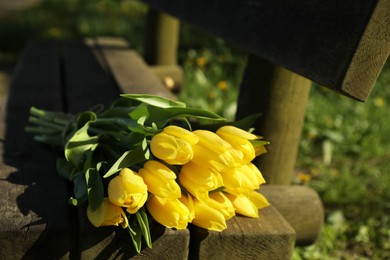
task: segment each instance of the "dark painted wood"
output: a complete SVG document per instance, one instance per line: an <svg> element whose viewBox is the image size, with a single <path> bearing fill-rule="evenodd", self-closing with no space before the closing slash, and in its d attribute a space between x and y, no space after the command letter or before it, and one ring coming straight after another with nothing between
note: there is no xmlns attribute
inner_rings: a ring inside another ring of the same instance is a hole
<svg viewBox="0 0 390 260"><path fill-rule="evenodd" d="M310 79L321 85L329 87L358 99L362 100L366 99L390 51L389 25L390 2L386 0L347 0L343 1L325 0L319 1L305 0L301 1L291 0L245 0L211 1L204 0L194 1L186 0L176 1L142 0L154 8L168 13L217 37L221 37L251 53ZM357 77L359 73L350 78L350 70L363 72L369 70L369 79L359 78L359 82L350 83ZM357 61L353 58L359 46L361 47L362 59L368 61L364 64L354 65ZM369 33L366 29L368 24L372 25L374 33ZM378 48L383 50L376 56ZM378 10L375 10L378 1ZM368 43L362 45L361 41Z"/></svg>
<svg viewBox="0 0 390 260"><path fill-rule="evenodd" d="M58 43L39 42L29 44L23 54L15 71L9 91L6 109L1 111L1 120L0 124L5 125L1 134L5 141L0 145L0 174L1 178L0 185L0 243L0 259L58 259L62 257L67 257L74 246L74 242L69 207L67 203L68 193L68 183L61 179L56 172L55 163L56 155L54 151L33 141L31 136L27 135L24 131L28 119L30 106L36 106L43 109L62 110Z"/></svg>

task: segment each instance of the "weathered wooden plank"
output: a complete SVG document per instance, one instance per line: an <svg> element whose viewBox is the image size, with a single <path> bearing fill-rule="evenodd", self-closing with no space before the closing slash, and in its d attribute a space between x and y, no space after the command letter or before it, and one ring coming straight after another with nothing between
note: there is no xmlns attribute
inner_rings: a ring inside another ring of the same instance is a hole
<svg viewBox="0 0 390 260"><path fill-rule="evenodd" d="M81 42L73 42L64 46L64 61L65 79L68 101L68 106L69 111L78 112L82 109L94 106L96 101L103 104L108 104L119 95L119 90L108 72L116 75L117 79L124 79L123 73L132 73L133 68L137 72L138 61L136 57L136 63L127 63L123 60L114 66L109 63L107 68L103 69L100 65L91 48L87 45ZM189 234L188 230L180 231L175 231L163 228L160 226L152 230L152 236L155 240L152 250L146 248L142 250L141 255L136 255L132 243L126 230L112 227L96 229L91 225L86 217L85 208L81 207L78 213L78 221L79 225L78 241L79 253L81 259L101 258L105 259L119 257L139 259L146 256L151 259L156 259L165 256L165 259L186 259L188 255ZM130 49L119 47L119 51L114 44L113 53L120 56L129 57L126 53ZM143 70L141 66L140 70L146 82L151 78L155 77L152 73L147 70ZM144 93L142 88L138 90L134 84L133 86L135 93ZM137 87L147 86L147 84L142 82L142 78L139 78L141 84ZM93 96L87 95L80 95L80 93L91 93L93 92ZM124 71L121 66L130 66ZM107 60L109 60L110 55L107 55ZM80 83L79 77L83 77ZM161 88L165 89L160 83ZM118 67L119 71L115 71ZM108 48L111 55L110 48Z"/></svg>
<svg viewBox="0 0 390 260"><path fill-rule="evenodd" d="M191 228L190 259L196 259L203 260L211 259L215 260L222 259L279 259L291 259L294 244L295 232L291 227L273 207L273 205L259 210L260 218L256 219L237 216L227 221L228 228L221 232L209 231L195 227Z"/></svg>
<svg viewBox="0 0 390 260"><path fill-rule="evenodd" d="M105 63L106 69L113 77L123 93L133 93L152 94L161 96L172 99L177 99L162 83L162 81L155 75L151 72L149 68L139 55L135 51L130 49L127 43L123 39L115 38L106 38L100 37L94 41L89 41L89 45L96 46L100 52L101 58L101 62Z"/></svg>
<svg viewBox="0 0 390 260"><path fill-rule="evenodd" d="M292 227L296 232L296 245L301 246L312 244L314 243L320 234L322 229L324 218L324 211L323 206L318 194L312 189L306 186L301 186L293 185L295 186L279 185L263 185L261 188L261 192L268 200L271 204L283 217Z"/></svg>
<svg viewBox="0 0 390 260"><path fill-rule="evenodd" d="M361 100L365 100L373 85L372 85L387 58L390 49L389 42L389 28L388 24L390 5L389 0L353 0L337 1L329 0L317 1L269 0L215 1L211 2L206 0L192 1L188 0L174 1L142 0L156 9L164 11L190 24L198 27L214 35L221 37L234 44L273 63L286 68L318 83L354 97ZM368 79L359 75L369 75ZM363 73L366 69L370 73Z"/></svg>
<svg viewBox="0 0 390 260"><path fill-rule="evenodd" d="M53 151L35 142L24 131L29 113L30 106L35 106L46 109L61 110L62 104L59 77L58 47L56 43L36 42L28 45L17 66L9 90L6 109L2 108L0 120L3 127L1 134L5 141L1 146L0 174L1 178L0 187L1 192L0 199L0 259L40 259L49 258L53 259L66 258L70 256L70 252L74 247L67 198L68 184L57 175L55 165L55 155Z"/></svg>
<svg viewBox="0 0 390 260"><path fill-rule="evenodd" d="M119 96L120 92L114 81L103 69L96 59L91 49L82 41L70 41L65 43L63 48L64 80L65 89L67 101L66 102L68 112L75 113L90 109L92 106L99 105L107 105Z"/></svg>

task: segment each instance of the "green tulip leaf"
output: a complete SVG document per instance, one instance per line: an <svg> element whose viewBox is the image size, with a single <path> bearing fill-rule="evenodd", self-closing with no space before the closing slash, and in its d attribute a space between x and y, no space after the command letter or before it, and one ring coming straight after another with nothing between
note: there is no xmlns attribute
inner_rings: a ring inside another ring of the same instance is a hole
<svg viewBox="0 0 390 260"><path fill-rule="evenodd" d="M72 180L72 172L74 168L75 167L64 158L62 157L58 157L56 161L56 168L59 175L64 178L68 180Z"/></svg>
<svg viewBox="0 0 390 260"><path fill-rule="evenodd" d="M69 203L74 206L78 206L85 202L87 200L88 196L87 185L84 174L77 174L74 179L73 181L74 191L74 197L73 197L69 199Z"/></svg>
<svg viewBox="0 0 390 260"><path fill-rule="evenodd" d="M137 253L139 253L141 252L142 244L142 232L140 226L132 223L131 221L127 221L129 222L128 229L130 235L134 246Z"/></svg>
<svg viewBox="0 0 390 260"><path fill-rule="evenodd" d="M87 111L80 114L77 119L77 129L79 129L83 127L86 124L91 121L97 120L96 119L97 117L95 113L91 111Z"/></svg>
<svg viewBox="0 0 390 260"><path fill-rule="evenodd" d="M150 152L148 148L147 147L143 148L142 146L138 146L137 148L124 152L120 158L116 161L103 177L106 178L114 174L124 168L127 168L135 164L143 162L149 159L150 157Z"/></svg>
<svg viewBox="0 0 390 260"><path fill-rule="evenodd" d="M98 142L98 136L89 136L88 132L89 122L83 126L83 127L76 131L67 143L65 147L65 158L69 161L76 167L80 167L85 155L85 152L97 146Z"/></svg>
<svg viewBox="0 0 390 260"><path fill-rule="evenodd" d="M99 174L98 169L94 168L90 168L86 171L85 176L87 187L89 205L92 211L96 210L100 205L103 200L104 196L104 189L102 181Z"/></svg>
<svg viewBox="0 0 390 260"><path fill-rule="evenodd" d="M154 106L163 108L174 107L186 107L186 104L182 102L172 100L158 96L145 94L122 94L121 97L136 100L143 103Z"/></svg>
<svg viewBox="0 0 390 260"><path fill-rule="evenodd" d="M146 243L149 248L152 248L152 241L151 237L149 224L148 217L145 211L144 207L141 207L136 213L137 220L141 230L143 236Z"/></svg>

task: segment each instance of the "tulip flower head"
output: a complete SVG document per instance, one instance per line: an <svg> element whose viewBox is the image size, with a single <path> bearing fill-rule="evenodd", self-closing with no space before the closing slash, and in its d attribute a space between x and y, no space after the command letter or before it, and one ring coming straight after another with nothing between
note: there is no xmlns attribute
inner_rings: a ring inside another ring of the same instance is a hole
<svg viewBox="0 0 390 260"><path fill-rule="evenodd" d="M122 208L118 206L111 203L108 198L104 198L102 202L98 208L93 212L89 206L87 209L87 216L89 220L95 227L108 226L114 225L115 226L121 225L125 229L128 225L128 221L126 216Z"/></svg>
<svg viewBox="0 0 390 260"><path fill-rule="evenodd" d="M149 160L144 164L143 168L139 170L139 174L143 179L147 186L149 192L163 198L176 199L181 196L181 190L178 184L175 179L176 179L176 175L173 171L163 164L157 161L153 160Z"/></svg>
<svg viewBox="0 0 390 260"><path fill-rule="evenodd" d="M220 171L230 167L234 167L236 162L235 153L233 149L230 144L225 141L216 134L210 131L204 130L197 130L192 132L198 136L199 142L193 146L194 154L193 158L191 162L205 166Z"/></svg>
<svg viewBox="0 0 390 260"><path fill-rule="evenodd" d="M162 198L153 194L149 199L147 203L147 208L149 212L156 221L168 228L185 229L187 226L189 221L191 221L192 216L188 208L178 199L174 199Z"/></svg>
<svg viewBox="0 0 390 260"><path fill-rule="evenodd" d="M238 152L242 152L242 159L244 163L248 163L252 161L256 156L254 147L249 140L255 140L259 138L259 137L255 135L243 130L236 127L227 125L220 128L215 133L231 145Z"/></svg>
<svg viewBox="0 0 390 260"><path fill-rule="evenodd" d="M166 126L161 133L157 134L152 138L151 143L151 150L154 155L158 158L164 161L169 164L176 165L181 165L185 164L191 160L193 156L193 151L192 146L198 142L198 137L191 132L183 128L176 126Z"/></svg>
<svg viewBox="0 0 390 260"><path fill-rule="evenodd" d="M221 174L212 168L208 168L202 165L193 163L190 162L182 167L179 176L179 181L186 189L189 192L196 198L199 200L209 199L208 195L210 191L214 190L223 186L223 180Z"/></svg>
<svg viewBox="0 0 390 260"><path fill-rule="evenodd" d="M133 214L137 212L145 203L148 196L147 187L142 178L131 170L127 168L125 168L120 171L120 173L109 182L108 189L108 197L111 203L121 207L125 207L127 212Z"/></svg>

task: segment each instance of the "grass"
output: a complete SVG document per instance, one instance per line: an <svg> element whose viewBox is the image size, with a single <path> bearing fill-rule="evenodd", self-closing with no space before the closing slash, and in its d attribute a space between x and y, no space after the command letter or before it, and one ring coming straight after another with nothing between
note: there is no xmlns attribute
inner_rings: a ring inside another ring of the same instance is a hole
<svg viewBox="0 0 390 260"><path fill-rule="evenodd" d="M321 195L326 211L325 227L316 244L303 248L297 248L294 253L294 259L390 259L390 179L388 175L390 171L390 123L387 119L390 107L390 64L387 64L381 75L367 103L361 103L342 96L318 86L314 87L311 92L298 157L297 168L302 169L293 182L299 185L307 185L313 188ZM39 6L0 19L0 60L14 60L28 39L45 38L65 39L101 35L121 36L130 41L136 49L142 52L142 39L144 6L133 0L100 0L92 1L70 0L43 1ZM186 86L179 96L191 106L207 108L231 119L234 117L239 84L246 61L244 54L220 40L211 38L183 24L179 54L179 61L185 70Z"/></svg>

